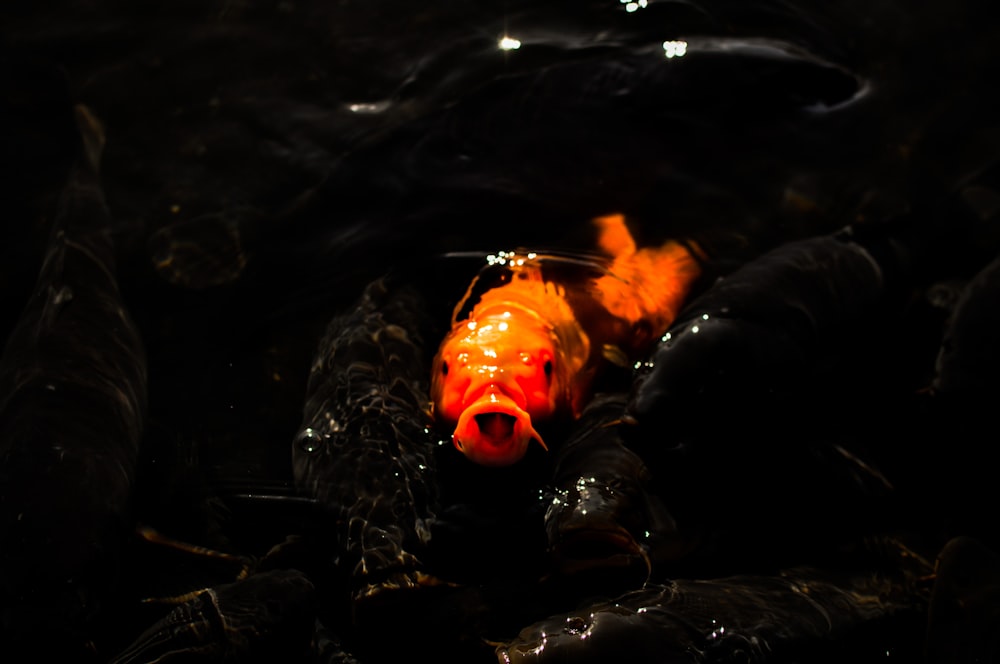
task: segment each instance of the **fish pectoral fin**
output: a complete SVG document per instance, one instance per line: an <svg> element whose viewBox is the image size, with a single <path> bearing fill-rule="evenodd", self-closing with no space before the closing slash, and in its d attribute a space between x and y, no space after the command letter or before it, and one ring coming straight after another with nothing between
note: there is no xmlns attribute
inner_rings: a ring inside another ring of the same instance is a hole
<svg viewBox="0 0 1000 664"><path fill-rule="evenodd" d="M618 367L629 367L629 359L620 346L612 344L603 344L601 351L602 357Z"/></svg>

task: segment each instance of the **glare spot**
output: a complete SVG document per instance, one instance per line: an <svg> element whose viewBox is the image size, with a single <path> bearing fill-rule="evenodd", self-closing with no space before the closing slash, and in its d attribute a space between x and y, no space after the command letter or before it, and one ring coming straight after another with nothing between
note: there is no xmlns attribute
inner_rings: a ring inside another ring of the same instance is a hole
<svg viewBox="0 0 1000 664"><path fill-rule="evenodd" d="M498 251L495 255L491 254L487 256L487 263L490 265L506 265L508 260L514 256L513 252Z"/></svg>
<svg viewBox="0 0 1000 664"><path fill-rule="evenodd" d="M706 314L702 314L701 318L704 320L708 320L709 318L709 314L705 313Z"/></svg>
<svg viewBox="0 0 1000 664"><path fill-rule="evenodd" d="M680 40L667 40L662 44L666 58L682 57L686 54L687 42Z"/></svg>
<svg viewBox="0 0 1000 664"><path fill-rule="evenodd" d="M537 256L538 255L534 252L530 252L527 254L527 258L531 260L535 259Z"/></svg>
<svg viewBox="0 0 1000 664"><path fill-rule="evenodd" d="M474 321L469 321L467 324L467 328L471 331L475 330L478 324Z"/></svg>
<svg viewBox="0 0 1000 664"><path fill-rule="evenodd" d="M509 36L505 35L499 41L498 45L500 49L506 51L519 49L521 45L521 41Z"/></svg>
<svg viewBox="0 0 1000 664"><path fill-rule="evenodd" d="M545 648L547 641L547 635L543 633L542 635L542 639L539 645L527 651L528 654L533 654L537 655L543 652Z"/></svg>
<svg viewBox="0 0 1000 664"><path fill-rule="evenodd" d="M699 332L699 326L695 325L696 326L692 326L691 331L692 334L695 334Z"/></svg>
<svg viewBox="0 0 1000 664"><path fill-rule="evenodd" d="M507 322L503 321L501 321L497 326L499 331L504 332L502 331L507 331L509 326Z"/></svg>
<svg viewBox="0 0 1000 664"><path fill-rule="evenodd" d="M661 337L661 341L665 342L671 340L672 336L670 332L667 332Z"/></svg>
<svg viewBox="0 0 1000 664"><path fill-rule="evenodd" d="M497 354L495 350L491 348L488 348L483 350L483 354L487 357L494 358L494 360L497 356Z"/></svg>
<svg viewBox="0 0 1000 664"><path fill-rule="evenodd" d="M379 101L381 102L367 103L352 103L347 105L347 108L350 112L358 114L375 114L383 112L389 107L390 102L386 101Z"/></svg>

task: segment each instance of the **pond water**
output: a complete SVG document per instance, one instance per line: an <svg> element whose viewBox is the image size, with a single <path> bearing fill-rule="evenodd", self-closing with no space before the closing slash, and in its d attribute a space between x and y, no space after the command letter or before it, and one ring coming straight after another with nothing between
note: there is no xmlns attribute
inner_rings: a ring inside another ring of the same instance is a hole
<svg viewBox="0 0 1000 664"><path fill-rule="evenodd" d="M815 446L866 452L905 499L889 526L904 530L930 559L951 536L967 534L998 544L975 508L991 495L972 438L987 416L970 404L922 420L912 397L931 386L948 310L963 285L997 255L998 177L997 10L977 1L901 3L692 0L463 1L418 6L387 0L140 3L62 0L45 4L11 1L0 10L4 239L0 246L0 331L12 331L36 279L55 202L73 158L74 140L67 116L71 103L86 103L106 131L102 181L115 229L119 285L148 352L149 402L136 494L137 519L171 538L221 551L259 557L286 536L317 528L311 502L294 488L290 449L302 422L310 366L330 318L352 308L367 284L391 270L410 276L435 315L448 314L487 253L521 247L566 252L593 249L592 217L622 211L643 245L680 237L697 243L709 257L702 288L776 246L854 225L901 240L913 262L881 313L846 324L811 367L788 411L754 412L755 402L730 395L657 424L672 450L688 450L679 471L670 456L651 458L672 514L681 524L712 524L708 545L674 561L664 576L739 574L807 562L846 531L870 534L868 506L826 474L828 460ZM135 542L123 596L165 596L233 579L233 566ZM102 624L91 656L105 662L165 610L123 602L112 610L120 630ZM923 633L911 625L857 647L861 658L919 656ZM417 621L412 651L457 658ZM486 533L454 544L503 566ZM476 473L468 488L503 492L503 483ZM467 573L476 566L450 553L440 558ZM514 530L500 538L527 547L531 536ZM987 369L997 365L990 342L980 354ZM444 460L442 476L462 476Z"/></svg>

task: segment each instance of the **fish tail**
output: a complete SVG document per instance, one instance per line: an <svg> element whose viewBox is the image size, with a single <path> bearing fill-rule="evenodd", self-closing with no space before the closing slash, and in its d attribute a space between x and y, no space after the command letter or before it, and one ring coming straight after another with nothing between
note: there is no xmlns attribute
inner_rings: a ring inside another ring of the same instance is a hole
<svg viewBox="0 0 1000 664"><path fill-rule="evenodd" d="M595 218L594 223L597 227L599 232L598 245L602 251L617 258L635 254L637 249L635 241L625 224L625 219L623 214L618 213Z"/></svg>
<svg viewBox="0 0 1000 664"><path fill-rule="evenodd" d="M640 296L656 315L654 319L656 328L664 330L671 324L682 307L694 282L701 274L700 264L685 245L670 240L660 247L641 250L639 253L648 252L648 268L642 272L643 278Z"/></svg>
<svg viewBox="0 0 1000 664"><path fill-rule="evenodd" d="M614 257L609 274L601 277L596 281L598 299L610 313L633 324L646 319L654 329L665 330L676 317L701 269L698 257L699 249L695 246L688 247L672 239L657 247L637 249L622 215L608 215L594 220L600 231L599 246Z"/></svg>

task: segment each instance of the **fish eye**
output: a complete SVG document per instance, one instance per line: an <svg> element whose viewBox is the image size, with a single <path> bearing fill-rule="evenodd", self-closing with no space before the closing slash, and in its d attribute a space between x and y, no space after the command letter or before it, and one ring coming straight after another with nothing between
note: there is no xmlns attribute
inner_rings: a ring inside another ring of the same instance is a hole
<svg viewBox="0 0 1000 664"><path fill-rule="evenodd" d="M448 375L449 367L447 362L443 362L442 364L441 371L442 375Z"/></svg>
<svg viewBox="0 0 1000 664"><path fill-rule="evenodd" d="M547 378L551 378L553 370L553 365L551 359L546 360L543 366L543 370Z"/></svg>

